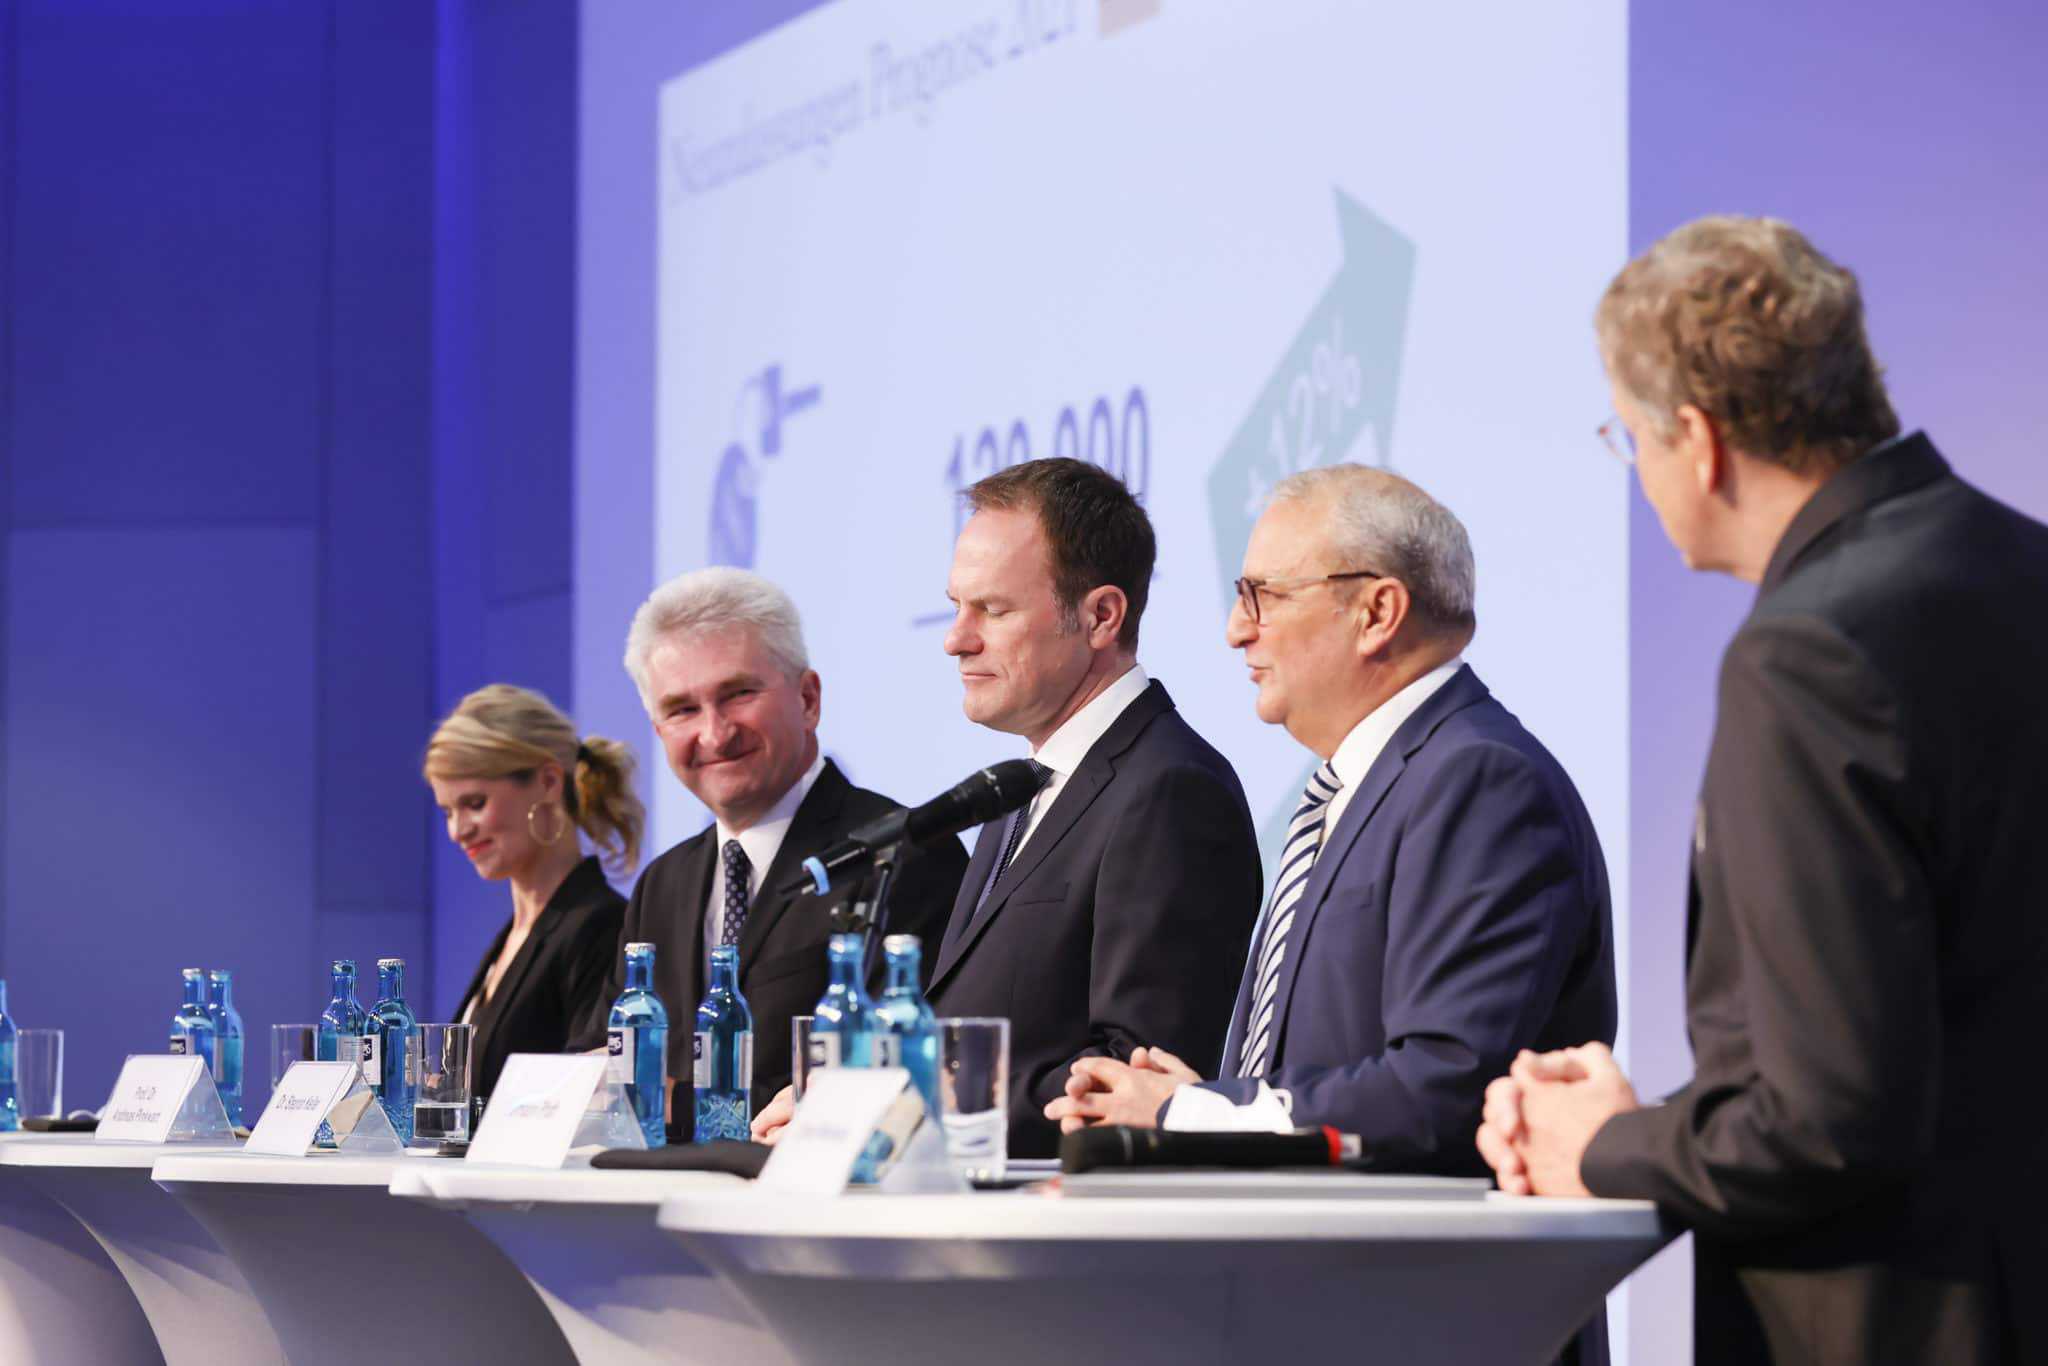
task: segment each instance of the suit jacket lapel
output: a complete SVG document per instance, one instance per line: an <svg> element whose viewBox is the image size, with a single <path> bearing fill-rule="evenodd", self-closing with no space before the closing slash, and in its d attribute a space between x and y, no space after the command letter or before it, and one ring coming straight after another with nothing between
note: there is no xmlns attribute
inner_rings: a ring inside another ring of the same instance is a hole
<svg viewBox="0 0 2048 1366"><path fill-rule="evenodd" d="M980 827L948 924L948 929L942 940L927 995L936 990L959 960L970 937L967 925L963 924L959 933L954 933L953 926L972 916L981 888L987 881L1000 850L1006 818L999 818Z"/></svg>
<svg viewBox="0 0 2048 1366"><path fill-rule="evenodd" d="M685 864L679 871L679 883L682 890L682 904L678 909L680 934L678 948L684 958L683 980L688 984L689 999L681 1004L664 1002L671 1014L671 1030L678 1028L679 1009L693 1011L705 992L703 938L708 899L718 856L718 837L715 825L693 838ZM644 924L641 932L648 934L649 942L659 942Z"/></svg>
<svg viewBox="0 0 2048 1366"><path fill-rule="evenodd" d="M1011 895L1025 883L1078 821L1115 774L1115 762L1154 718L1174 706L1163 685L1155 679L1118 717L1090 749L1029 838L996 883L968 926L935 968L930 990L936 990L945 976L958 964L997 916ZM999 850L1004 821L985 824L962 888L961 898L977 895ZM983 845L999 846L983 860ZM956 901L956 916L962 909Z"/></svg>
<svg viewBox="0 0 2048 1366"><path fill-rule="evenodd" d="M799 806L771 864L764 875L741 932L740 945L741 980L744 988L748 970L760 955L765 942L775 926L795 902L810 897L806 892L784 893L779 889L798 874L803 862L839 833L839 816L851 786L829 759L815 784Z"/></svg>
<svg viewBox="0 0 2048 1366"><path fill-rule="evenodd" d="M486 1002L481 1003L473 1019L477 1034L487 1039L494 1031L507 1004L514 999L542 952L544 945L553 932L559 918L552 900L531 928L525 941Z"/></svg>
<svg viewBox="0 0 2048 1366"><path fill-rule="evenodd" d="M1467 665L1463 667L1402 724L1378 755L1346 805L1334 830L1326 830L1291 930L1291 950L1279 970L1274 1007L1275 1034L1270 1064L1276 1068L1282 1059L1291 995L1314 921L1348 851L1387 796L1412 757L1447 718L1491 695Z"/></svg>

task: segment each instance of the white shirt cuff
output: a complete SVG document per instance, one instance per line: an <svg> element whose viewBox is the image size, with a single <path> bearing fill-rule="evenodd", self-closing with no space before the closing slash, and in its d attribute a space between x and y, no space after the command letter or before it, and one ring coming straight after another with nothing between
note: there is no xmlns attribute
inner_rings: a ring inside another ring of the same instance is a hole
<svg viewBox="0 0 2048 1366"><path fill-rule="evenodd" d="M1291 1095L1283 1091L1275 1091L1261 1080L1255 1098L1243 1105L1237 1105L1224 1095L1197 1085L1185 1084L1178 1087L1169 1101L1160 1126L1166 1130L1189 1131L1286 1133L1295 1128L1291 1113Z"/></svg>

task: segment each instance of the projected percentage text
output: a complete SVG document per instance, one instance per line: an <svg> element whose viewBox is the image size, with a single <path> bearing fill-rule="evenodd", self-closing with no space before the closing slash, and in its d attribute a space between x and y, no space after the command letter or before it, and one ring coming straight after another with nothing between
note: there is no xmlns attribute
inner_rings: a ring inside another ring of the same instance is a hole
<svg viewBox="0 0 2048 1366"><path fill-rule="evenodd" d="M1331 317L1328 336L1316 340L1305 362L1287 382L1287 401L1271 416L1266 452L1274 483L1296 472L1325 463L1325 448L1349 428L1345 419L1359 407L1363 391L1363 372L1359 357L1344 345L1342 317Z"/></svg>

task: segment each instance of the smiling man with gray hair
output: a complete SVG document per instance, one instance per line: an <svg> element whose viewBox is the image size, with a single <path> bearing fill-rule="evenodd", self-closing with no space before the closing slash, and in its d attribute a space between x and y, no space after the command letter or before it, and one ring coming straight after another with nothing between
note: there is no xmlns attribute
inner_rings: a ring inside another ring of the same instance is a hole
<svg viewBox="0 0 2048 1366"><path fill-rule="evenodd" d="M797 607L780 587L750 570L716 566L685 573L657 587L634 615L623 661L639 692L674 776L710 810L714 824L650 862L632 893L610 981L588 1011L578 1046L601 1045L611 1003L623 987L623 945L643 941L657 945L655 984L671 1018L669 1079L681 1087L671 1118L687 1134L691 1122L690 1013L703 996L713 947L737 945L740 988L752 1006L756 1033L754 1090L762 1102L791 1080L791 1016L807 1013L827 987L830 915L851 893L846 885L819 899L785 890L807 857L820 853L859 827L899 808L888 797L854 786L818 746L823 684L807 658ZM937 941L967 862L957 839L906 853L894 887L888 929Z"/></svg>
<svg viewBox="0 0 2048 1366"><path fill-rule="evenodd" d="M1585 1035L1613 1039L1616 1011L1609 891L1599 841L1569 777L1460 659L1476 628L1473 554L1460 521L1415 484L1385 471L1345 464L1302 472L1280 484L1251 535L1226 638L1245 655L1261 720L1281 726L1322 762L1302 793L1243 976L1220 1065L1142 1048L1130 1063L1084 1057L1047 1113L1070 1131L1092 1122L1236 1129L1329 1125L1362 1138L1366 1163L1382 1171L1483 1174L1470 1142L1486 1084L1518 1050Z"/></svg>

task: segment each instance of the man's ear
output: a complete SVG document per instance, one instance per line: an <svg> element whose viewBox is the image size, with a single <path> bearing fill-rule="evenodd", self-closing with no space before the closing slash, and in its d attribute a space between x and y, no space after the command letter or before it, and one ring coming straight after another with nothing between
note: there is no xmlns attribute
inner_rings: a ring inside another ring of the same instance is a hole
<svg viewBox="0 0 2048 1366"><path fill-rule="evenodd" d="M1372 658L1385 654L1408 620L1413 601L1406 584L1396 578L1381 577L1363 580L1354 604L1358 651L1362 658Z"/></svg>
<svg viewBox="0 0 2048 1366"><path fill-rule="evenodd" d="M1702 496L1710 497L1724 493L1730 474L1727 449L1717 426L1711 417L1695 405L1683 404L1676 413L1678 428L1676 449L1686 463Z"/></svg>
<svg viewBox="0 0 2048 1366"><path fill-rule="evenodd" d="M1078 612L1082 629L1086 634L1091 648L1100 649L1111 648L1119 640L1128 611L1128 600L1121 589L1111 584L1094 588L1081 599Z"/></svg>

